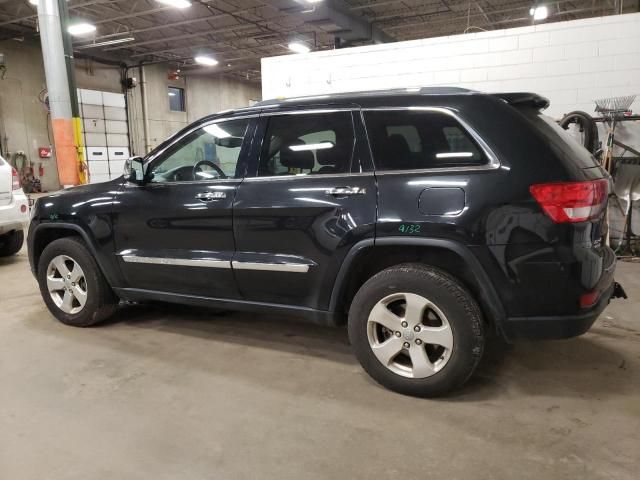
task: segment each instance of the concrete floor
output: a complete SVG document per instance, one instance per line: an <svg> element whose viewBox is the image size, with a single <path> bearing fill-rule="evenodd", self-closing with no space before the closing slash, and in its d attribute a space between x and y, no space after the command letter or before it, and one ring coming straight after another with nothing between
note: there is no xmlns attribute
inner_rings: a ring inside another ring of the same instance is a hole
<svg viewBox="0 0 640 480"><path fill-rule="evenodd" d="M73 329L56 322L42 303L24 253L0 263L0 479L269 479L439 478L456 479L638 479L640 460L640 264L619 263L619 277L632 299L614 302L588 334L569 341L521 344L506 349L494 346L467 387L449 399L430 401L404 397L385 390L367 378L350 352L345 331L306 325L295 321L258 315L236 314L213 316L207 311L177 307L132 307L122 310L113 322L94 329Z"/></svg>

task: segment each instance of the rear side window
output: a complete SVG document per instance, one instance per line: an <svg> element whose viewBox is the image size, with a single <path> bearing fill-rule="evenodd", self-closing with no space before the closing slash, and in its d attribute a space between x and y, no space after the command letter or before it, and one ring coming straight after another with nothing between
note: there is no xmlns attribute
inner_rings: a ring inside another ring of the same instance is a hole
<svg viewBox="0 0 640 480"><path fill-rule="evenodd" d="M272 116L268 118L267 130L259 165L258 176L308 175L344 173L350 171L354 152L355 139L351 112L335 112L333 113L306 113Z"/></svg>
<svg viewBox="0 0 640 480"><path fill-rule="evenodd" d="M557 157L577 165L581 168L589 168L596 167L598 163L593 155L568 132L561 127L550 117L542 114L537 109L523 108L519 109L529 121L533 128L541 134L545 141L554 151Z"/></svg>
<svg viewBox="0 0 640 480"><path fill-rule="evenodd" d="M482 150L462 125L452 116L439 112L402 110L396 111L381 111L365 111L364 117L377 170L412 170L466 166L484 165L489 161Z"/></svg>

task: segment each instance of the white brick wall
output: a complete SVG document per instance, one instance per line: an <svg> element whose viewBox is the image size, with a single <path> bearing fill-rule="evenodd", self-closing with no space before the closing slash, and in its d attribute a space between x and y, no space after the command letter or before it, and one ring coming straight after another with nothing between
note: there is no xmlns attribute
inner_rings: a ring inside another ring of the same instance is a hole
<svg viewBox="0 0 640 480"><path fill-rule="evenodd" d="M571 110L594 111L593 98L640 93L640 13L610 16L508 29L304 54L267 58L262 59L262 76L263 98L287 97L373 89L439 85L459 86L485 91L533 91L547 96L552 101L548 113L557 117Z"/></svg>

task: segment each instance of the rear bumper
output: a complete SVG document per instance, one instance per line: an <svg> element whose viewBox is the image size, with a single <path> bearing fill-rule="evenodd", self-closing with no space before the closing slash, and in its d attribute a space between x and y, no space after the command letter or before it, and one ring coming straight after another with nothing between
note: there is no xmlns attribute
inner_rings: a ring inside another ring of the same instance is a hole
<svg viewBox="0 0 640 480"><path fill-rule="evenodd" d="M614 274L616 262L615 254L606 246L606 263L603 269L598 283L593 290L600 292L598 299L594 305L588 308L572 314L554 315L550 316L512 317L507 318L504 324L503 332L508 341L523 339L537 340L570 338L581 335L588 331L598 317L610 302L611 298L615 297L626 296L621 286L614 281Z"/></svg>
<svg viewBox="0 0 640 480"><path fill-rule="evenodd" d="M19 189L12 194L11 202L9 204L0 206L0 235L7 233L14 230L27 230L29 219L29 209L27 196ZM24 205L25 212L21 211Z"/></svg>
<svg viewBox="0 0 640 480"><path fill-rule="evenodd" d="M588 331L599 316L609 303L614 290L613 280L609 287L605 290L597 303L587 311L574 315L527 317L513 317L506 320L504 327L504 333L508 341L522 339L538 340L559 339L569 338L581 335Z"/></svg>

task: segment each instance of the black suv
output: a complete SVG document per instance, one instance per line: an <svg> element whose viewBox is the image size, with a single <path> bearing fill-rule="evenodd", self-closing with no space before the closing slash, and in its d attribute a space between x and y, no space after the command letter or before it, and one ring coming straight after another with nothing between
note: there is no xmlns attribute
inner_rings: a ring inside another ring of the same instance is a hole
<svg viewBox="0 0 640 480"><path fill-rule="evenodd" d="M605 241L609 177L590 154L541 112L549 101L531 93L487 94L452 88L321 96L259 103L254 107L211 115L183 129L144 158L130 158L124 177L105 183L74 188L38 200L29 233L29 258L47 307L62 323L86 327L107 318L120 301L161 301L242 310L289 313L331 326L347 323L350 342L365 371L386 387L406 394L428 396L442 394L466 382L482 357L486 336L494 332L509 341L519 338L565 338L586 332L612 297L623 293L614 281L615 256Z"/></svg>

